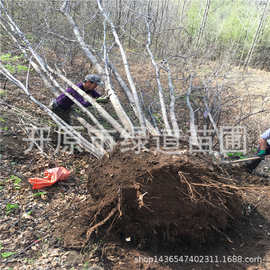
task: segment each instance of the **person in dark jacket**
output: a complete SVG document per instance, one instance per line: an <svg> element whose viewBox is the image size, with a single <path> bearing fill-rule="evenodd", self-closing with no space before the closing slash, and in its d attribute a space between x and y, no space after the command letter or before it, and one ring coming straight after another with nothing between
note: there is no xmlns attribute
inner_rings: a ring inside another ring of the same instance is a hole
<svg viewBox="0 0 270 270"><path fill-rule="evenodd" d="M69 97L64 94L66 93L63 93L57 97L52 103L50 106L53 112L56 114L67 123L70 125L71 123L71 119L70 115L72 108L72 106L74 103ZM108 101L108 97L101 97L101 95L94 89L96 89L98 85L102 85L103 84L101 79L99 75L94 74L90 74L85 77L85 78L83 82L77 84L77 86L92 97L96 99L97 102L101 102L104 103ZM71 87L67 88L65 91L71 95L85 107L91 106L91 103L85 101L83 97Z"/></svg>
<svg viewBox="0 0 270 270"><path fill-rule="evenodd" d="M253 173L265 156L270 155L270 146L269 142L270 136L270 129L267 129L261 136L259 140L259 147L256 155L261 158L259 159L253 160L253 161L246 165L246 169L247 169L249 173Z"/></svg>

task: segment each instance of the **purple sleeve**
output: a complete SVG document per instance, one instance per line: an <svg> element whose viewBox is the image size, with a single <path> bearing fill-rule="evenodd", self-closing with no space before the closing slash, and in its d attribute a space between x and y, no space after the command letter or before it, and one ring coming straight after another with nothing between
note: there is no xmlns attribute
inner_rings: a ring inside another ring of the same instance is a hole
<svg viewBox="0 0 270 270"><path fill-rule="evenodd" d="M87 107L91 105L89 102L85 101L81 95L76 92L73 88L69 88L65 91L68 92L70 94L85 107Z"/></svg>
<svg viewBox="0 0 270 270"><path fill-rule="evenodd" d="M57 103L62 104L64 100L66 97L67 96L63 93L59 95L56 99Z"/></svg>
<svg viewBox="0 0 270 270"><path fill-rule="evenodd" d="M94 98L98 98L102 96L97 92L94 90L93 89L90 93L90 95Z"/></svg>

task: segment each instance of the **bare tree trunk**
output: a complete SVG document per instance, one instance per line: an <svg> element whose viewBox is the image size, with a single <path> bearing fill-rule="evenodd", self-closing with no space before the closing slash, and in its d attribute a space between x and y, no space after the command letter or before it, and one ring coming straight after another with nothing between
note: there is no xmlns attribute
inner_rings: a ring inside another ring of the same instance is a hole
<svg viewBox="0 0 270 270"><path fill-rule="evenodd" d="M105 12L101 4L101 0L97 0L98 6L102 14L105 19L109 24L111 27L112 32L114 36L116 44L117 44L120 50L126 74L129 84L130 88L131 88L136 108L139 119L140 126L143 130L145 127L145 120L140 103L137 92L136 87L130 72L126 54L122 45L119 38L114 25L108 16Z"/></svg>
<svg viewBox="0 0 270 270"><path fill-rule="evenodd" d="M123 6L122 5L122 0L116 0L116 29L119 29L121 26L122 10Z"/></svg>
<svg viewBox="0 0 270 270"><path fill-rule="evenodd" d="M131 132L133 129L133 125L131 121L125 112L113 88L111 83L108 66L107 43L106 45L106 23L104 20L104 46L103 44L104 50L104 55L105 69L106 81L106 85L108 89L108 92L111 96L111 100L114 105L116 111L120 119L122 119L122 121L127 131Z"/></svg>
<svg viewBox="0 0 270 270"><path fill-rule="evenodd" d="M175 95L174 86L172 80L171 72L170 67L168 61L167 63L167 68L168 78L168 82L170 93L170 117L174 133L174 136L179 138L180 137L180 133L175 113Z"/></svg>
<svg viewBox="0 0 270 270"><path fill-rule="evenodd" d="M207 19L210 6L210 4L211 0L206 0L206 6L205 6L203 18L201 23L197 39L195 46L195 48L197 48L198 50L202 36L205 29Z"/></svg>
<svg viewBox="0 0 270 270"><path fill-rule="evenodd" d="M187 3L187 0L182 0L178 2L184 1L183 2L180 16L180 24L182 27L184 17L184 13L185 7Z"/></svg>
<svg viewBox="0 0 270 270"><path fill-rule="evenodd" d="M165 125L165 128L169 135L171 135L171 127L170 127L168 119L166 110L166 106L164 98L163 90L162 85L160 79L160 69L157 64L155 60L152 52L150 48L151 42L151 32L149 23L149 19L147 17L146 22L148 34L148 40L146 46L147 50L149 54L153 65L155 69L157 85L158 85L159 100L160 100L161 109L163 121Z"/></svg>
<svg viewBox="0 0 270 270"><path fill-rule="evenodd" d="M252 44L250 48L246 58L243 66L244 70L246 69L252 57L253 53L254 50L257 42L259 38L259 36L262 30L264 22L265 21L268 8L269 4L270 1L268 0L264 8L263 12L261 16L260 21L255 34L253 38Z"/></svg>
<svg viewBox="0 0 270 270"><path fill-rule="evenodd" d="M162 46L159 46L160 34L162 30L164 19L168 4L168 1L166 0L160 0L162 1L161 6L161 11L159 16L159 0L158 2L157 11L156 18L157 16L156 24L159 23L159 27L158 25L157 30L155 37L155 54L157 54L159 58L160 57L162 48Z"/></svg>
<svg viewBox="0 0 270 270"><path fill-rule="evenodd" d="M123 90L128 99L131 106L136 116L138 117L138 114L135 106L135 102L132 94L130 90L127 85L121 77L114 66L110 63L109 64L110 68L111 68L114 75L119 84ZM156 136L160 135L160 133L158 129L152 126L152 125L147 118L145 118L145 122L147 130L154 136Z"/></svg>
<svg viewBox="0 0 270 270"><path fill-rule="evenodd" d="M190 145L199 146L197 135L196 127L195 122L195 116L194 111L190 102L190 96L192 89L192 85L193 79L191 75L190 80L190 84L187 93L187 105L189 109L190 113L190 131L191 135L190 140Z"/></svg>

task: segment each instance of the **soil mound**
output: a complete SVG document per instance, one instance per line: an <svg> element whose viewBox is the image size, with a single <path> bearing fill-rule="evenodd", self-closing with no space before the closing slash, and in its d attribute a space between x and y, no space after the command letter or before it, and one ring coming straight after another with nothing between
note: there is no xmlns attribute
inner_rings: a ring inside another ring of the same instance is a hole
<svg viewBox="0 0 270 270"><path fill-rule="evenodd" d="M131 151L122 153L118 147L110 155L94 162L88 172L89 176L88 189L91 199L85 201L72 220L72 225L65 229L64 241L66 245L76 247L82 246L92 237L116 237L130 242L141 248L180 241L194 241L202 243L212 240L229 226L234 218L241 216L241 200L237 188L231 179L227 178L222 169L212 163L210 159L203 159L199 156L185 155L167 155L155 152L143 152L136 154Z"/></svg>

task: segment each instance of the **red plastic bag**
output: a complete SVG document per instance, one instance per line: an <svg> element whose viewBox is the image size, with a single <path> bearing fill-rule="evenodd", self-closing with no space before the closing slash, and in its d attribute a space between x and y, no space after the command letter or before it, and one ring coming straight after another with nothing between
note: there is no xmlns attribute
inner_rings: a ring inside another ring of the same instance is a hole
<svg viewBox="0 0 270 270"><path fill-rule="evenodd" d="M66 168L62 167L58 167L50 169L49 169L44 172L45 178L29 178L28 181L32 186L32 189L39 189L50 186L57 182L57 181L61 181L66 179L69 177L70 173Z"/></svg>

